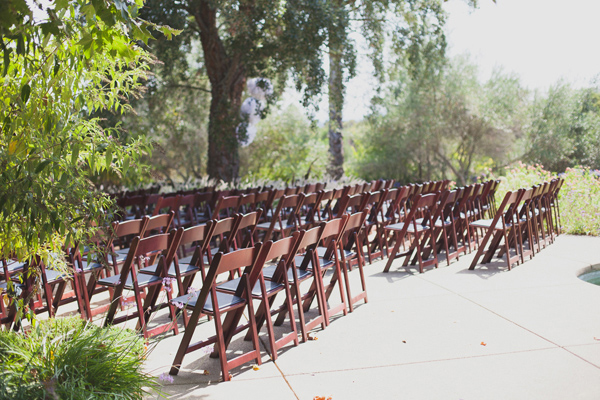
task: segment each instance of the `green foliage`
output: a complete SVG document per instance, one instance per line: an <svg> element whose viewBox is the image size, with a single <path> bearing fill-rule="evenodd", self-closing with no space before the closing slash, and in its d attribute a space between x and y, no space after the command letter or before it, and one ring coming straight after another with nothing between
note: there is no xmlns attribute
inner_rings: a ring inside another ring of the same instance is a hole
<svg viewBox="0 0 600 400"><path fill-rule="evenodd" d="M146 388L156 388L156 380L142 371L142 363L145 357L144 342L135 332L114 327L102 328L89 324L77 317L39 321L27 334L10 331L0 331L0 397L4 399L52 399L143 399Z"/></svg>
<svg viewBox="0 0 600 400"><path fill-rule="evenodd" d="M500 179L502 182L500 188L501 190L496 193L496 199L501 202L504 196L507 191L514 191L523 188L529 188L547 181L549 181L554 177L552 173L544 169L543 165L528 165L519 161L514 165L506 167L504 176L496 177L490 170L488 175L484 175L483 180L496 179Z"/></svg>
<svg viewBox="0 0 600 400"><path fill-rule="evenodd" d="M535 99L532 109L532 125L528 133L528 150L525 156L526 161L541 163L547 168L554 171L565 171L568 166L581 165L594 169L600 168L600 89L596 87L575 90L569 84L559 83L550 88L546 96L538 94Z"/></svg>
<svg viewBox="0 0 600 400"><path fill-rule="evenodd" d="M327 162L327 149L324 137L318 130L312 128L307 118L294 105L282 110L276 110L258 125L257 137L252 144L242 151L242 170L245 174L244 179L282 180L287 182L291 182L297 179L318 179L323 178Z"/></svg>
<svg viewBox="0 0 600 400"><path fill-rule="evenodd" d="M370 128L356 146L362 150L358 153L354 169L358 176L368 180L384 177L409 182L450 178L463 185L473 180L485 168L504 164L510 159L518 146L526 120L526 91L521 87L517 78L497 70L484 85L477 80L477 68L466 58L460 57L441 65L437 75L419 79L412 78L408 72L399 71L398 78L386 97L381 109L370 118Z"/></svg>
<svg viewBox="0 0 600 400"><path fill-rule="evenodd" d="M149 55L137 45L138 41L147 41L150 36L148 29L151 25L136 18L138 8L144 4L139 0L134 3L116 0L89 3L83 0L55 2L48 12L48 20L35 22L31 11L22 0L10 0L2 5L15 13L15 18L0 21L2 53L0 85L3 89L0 105L0 252L2 257L17 255L21 258L58 251L65 238L70 242L91 234L93 223L101 224L103 216L112 208L112 200L96 191L92 183L101 174L136 176L143 166L139 164L139 156L150 149L142 140L120 141L120 131L102 128L97 118L90 118L91 113L102 109L121 114L131 109L127 99L138 96L142 80L146 78Z"/></svg>
<svg viewBox="0 0 600 400"><path fill-rule="evenodd" d="M600 171L582 167L567 168L565 172L558 175L565 180L558 197L563 231L568 234L591 235L600 236ZM522 188L527 188L552 179L555 176L540 165L528 165L520 162L513 166L506 167L506 175L499 178L503 181L497 194L497 201L501 201L507 191L512 191ZM491 178L496 178L492 173Z"/></svg>
<svg viewBox="0 0 600 400"><path fill-rule="evenodd" d="M585 167L566 168L565 173L560 176L566 180L559 195L559 200L562 224L566 233L600 236L600 170L591 170Z"/></svg>

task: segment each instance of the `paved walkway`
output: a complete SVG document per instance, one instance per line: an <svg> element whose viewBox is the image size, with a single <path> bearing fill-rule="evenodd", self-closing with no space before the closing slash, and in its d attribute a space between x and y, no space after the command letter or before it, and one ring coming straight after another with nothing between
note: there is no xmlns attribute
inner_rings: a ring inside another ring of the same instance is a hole
<svg viewBox="0 0 600 400"><path fill-rule="evenodd" d="M366 267L369 302L358 306L354 313L336 319L326 330L314 332L318 339L282 349L276 362L271 361L265 349L265 330L261 334L263 349L263 363L257 371L249 365L234 369L232 382L220 382L219 362L199 351L186 356L180 374L170 383L165 383L164 390L170 399L227 399L237 397L248 399L293 399L310 400L317 396L330 397L334 400L366 399L600 399L600 287L581 281L577 277L582 271L600 261L600 238L563 236L533 259L508 271L502 262L468 271L473 255L463 257L449 266L444 263L436 270L430 269L419 275L415 269L405 270L396 262L388 274L381 273L385 263L380 261ZM149 358L146 369L157 376L168 370L181 339L181 333L178 337L169 336L159 342ZM199 325L198 336L214 334L214 323L206 322ZM245 348L250 345L239 334L231 345ZM357 271L352 271L353 278L358 278Z"/></svg>

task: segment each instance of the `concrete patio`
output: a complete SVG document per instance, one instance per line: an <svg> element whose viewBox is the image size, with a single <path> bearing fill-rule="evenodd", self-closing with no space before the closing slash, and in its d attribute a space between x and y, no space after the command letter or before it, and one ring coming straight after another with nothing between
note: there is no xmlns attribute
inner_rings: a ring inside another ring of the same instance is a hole
<svg viewBox="0 0 600 400"><path fill-rule="evenodd" d="M314 331L315 340L282 349L276 362L272 362L266 350L265 328L261 333L263 363L257 370L250 364L232 370L232 382L222 382L218 360L209 358L207 352L198 351L187 355L178 376L173 377L173 382L163 382L165 395L172 399L224 399L242 396L247 399L293 399L310 400L317 396L330 397L334 400L355 399L600 399L600 287L582 281L576 276L600 261L600 238L561 235L554 243L530 260L510 271L500 262L468 271L473 255L462 257L448 266L443 262L437 270L429 269L422 275L414 268L404 269L397 260L388 274L382 273L384 262L378 261L365 267L369 300L343 318L340 313L326 330ZM182 336L160 338L146 363L146 370L157 377L168 371ZM214 323L208 321L200 324L195 334L199 339L214 334ZM250 344L237 335L229 348L248 348ZM358 271L354 270L350 275L357 284ZM282 331L290 328L284 324Z"/></svg>

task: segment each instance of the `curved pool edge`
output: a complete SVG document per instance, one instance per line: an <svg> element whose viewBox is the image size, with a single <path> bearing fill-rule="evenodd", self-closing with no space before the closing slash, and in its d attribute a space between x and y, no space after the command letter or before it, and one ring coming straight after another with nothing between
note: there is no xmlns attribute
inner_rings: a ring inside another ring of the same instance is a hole
<svg viewBox="0 0 600 400"><path fill-rule="evenodd" d="M582 268L578 270L576 275L578 279L584 282L596 285L600 285L600 264L595 264L587 267ZM583 276L588 275L587 279Z"/></svg>

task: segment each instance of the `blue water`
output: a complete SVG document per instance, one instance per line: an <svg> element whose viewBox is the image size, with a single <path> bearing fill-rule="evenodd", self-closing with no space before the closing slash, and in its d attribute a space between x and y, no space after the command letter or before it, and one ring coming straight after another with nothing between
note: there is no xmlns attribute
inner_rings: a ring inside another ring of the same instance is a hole
<svg viewBox="0 0 600 400"><path fill-rule="evenodd" d="M585 281L596 285L600 285L600 271L594 271L586 273L585 273L579 276L579 278Z"/></svg>

